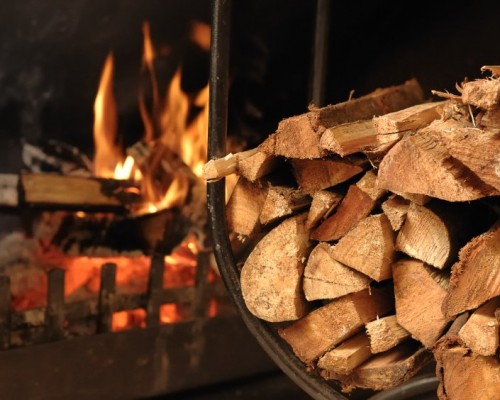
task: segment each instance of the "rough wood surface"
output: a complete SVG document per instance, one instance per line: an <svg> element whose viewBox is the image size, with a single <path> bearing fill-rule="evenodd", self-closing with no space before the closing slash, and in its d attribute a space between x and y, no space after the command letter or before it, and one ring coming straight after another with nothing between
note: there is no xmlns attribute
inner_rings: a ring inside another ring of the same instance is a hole
<svg viewBox="0 0 500 400"><path fill-rule="evenodd" d="M388 219L384 214L378 214L366 218L362 220L351 230L344 236L339 241L334 247L331 254L334 259L368 276L377 281L388 279L392 276L391 264L394 257L394 245L395 235Z"/></svg>
<svg viewBox="0 0 500 400"><path fill-rule="evenodd" d="M319 243L313 250L309 256L305 269L304 274L303 286L306 299L310 301L321 299L332 299L340 297L350 293L360 291L368 287L371 281L369 277L340 263L332 258L332 247L326 243Z"/></svg>
<svg viewBox="0 0 500 400"><path fill-rule="evenodd" d="M239 175L243 176L243 177L252 182L273 172L279 166L279 161L276 157L272 156L258 150L256 153L247 158L243 159L239 159L237 171Z"/></svg>
<svg viewBox="0 0 500 400"><path fill-rule="evenodd" d="M472 105L486 110L495 108L500 103L500 80L496 79L488 80L490 79L481 79L479 80L467 82L463 84L462 99L464 103Z"/></svg>
<svg viewBox="0 0 500 400"><path fill-rule="evenodd" d="M372 356L370 349L370 340L365 332L361 332L345 341L337 347L324 354L319 360L317 364L319 368L326 370L339 375L348 375L356 368Z"/></svg>
<svg viewBox="0 0 500 400"><path fill-rule="evenodd" d="M490 128L495 129L500 129L500 107L497 107L492 109L485 112L482 116L479 122L482 127Z"/></svg>
<svg viewBox="0 0 500 400"><path fill-rule="evenodd" d="M426 347L430 349L441 335L446 326L447 321L441 309L442 304L446 294L446 289L434 280L432 268L420 261L408 259L397 261L393 266L393 274L396 305L396 315L398 323L408 331Z"/></svg>
<svg viewBox="0 0 500 400"><path fill-rule="evenodd" d="M493 356L487 357L473 354L470 350L463 346L456 340L448 339L440 342L434 352L437 363L436 371L440 384L438 390L438 395L440 400L488 400L497 399L500 392L500 362L498 358Z"/></svg>
<svg viewBox="0 0 500 400"><path fill-rule="evenodd" d="M304 213L297 216L289 218L268 233L256 246L250 254L245 263L241 272L241 288L243 297L248 308L255 316L270 322L278 322L299 319L307 312L307 306L302 289L302 277L304 269L304 260L309 247L309 233L304 226L308 214Z"/></svg>
<svg viewBox="0 0 500 400"><path fill-rule="evenodd" d="M389 287L373 288L350 294L334 300L327 304L311 312L306 316L280 331L281 337L288 342L297 356L305 363L309 363L323 354L334 346L361 330L365 324L389 312L393 309L393 296Z"/></svg>
<svg viewBox="0 0 500 400"><path fill-rule="evenodd" d="M315 192L312 196L311 206L310 207L306 224L306 227L309 229L313 228L321 221L328 216L339 203L343 199L341 194L324 190L320 190Z"/></svg>
<svg viewBox="0 0 500 400"><path fill-rule="evenodd" d="M370 349L373 354L384 352L396 346L410 337L410 333L399 324L395 315L382 317L366 324L365 328L370 341Z"/></svg>
<svg viewBox="0 0 500 400"><path fill-rule="evenodd" d="M373 171L367 171L363 176L356 184L357 187L368 195L372 200L377 201L383 196L385 195L386 191L377 185L377 177Z"/></svg>
<svg viewBox="0 0 500 400"><path fill-rule="evenodd" d="M462 313L464 311L474 309L492 298L500 295L500 224L497 224L484 234L476 237L460 250L459 261L452 268L452 272L450 282L450 288L443 305L444 312L449 317Z"/></svg>
<svg viewBox="0 0 500 400"><path fill-rule="evenodd" d="M382 134L386 134L419 129L429 124L433 121L441 117L444 101L438 102L419 104L405 109L380 116L373 119L373 126L377 133Z"/></svg>
<svg viewBox="0 0 500 400"><path fill-rule="evenodd" d="M320 160L305 160L295 159L291 161L294 176L301 190L307 193L312 193L318 190L325 189L346 181L359 173L363 172L364 168L363 162L359 163L357 158L352 162L346 159L334 158Z"/></svg>
<svg viewBox="0 0 500 400"><path fill-rule="evenodd" d="M384 213L389 220L394 231L398 231L404 223L409 206L410 202L407 200L395 195L391 195L389 199L382 203L381 207Z"/></svg>
<svg viewBox="0 0 500 400"><path fill-rule="evenodd" d="M250 157L254 155L258 152L257 149L251 149L246 151L234 154L232 153L227 154L224 158L209 160L203 167L203 178L207 180L216 180L228 175L236 172L238 167L238 163L243 159Z"/></svg>
<svg viewBox="0 0 500 400"><path fill-rule="evenodd" d="M267 194L259 218L260 223L264 225L274 222L284 217L294 214L308 206L311 202L311 198L307 195L293 188L282 186L272 186L267 190Z"/></svg>
<svg viewBox="0 0 500 400"><path fill-rule="evenodd" d="M499 322L495 314L496 310L500 310L500 297L496 297L479 307L470 317L458 334L463 343L475 353L484 356L491 356L495 354L499 346Z"/></svg>

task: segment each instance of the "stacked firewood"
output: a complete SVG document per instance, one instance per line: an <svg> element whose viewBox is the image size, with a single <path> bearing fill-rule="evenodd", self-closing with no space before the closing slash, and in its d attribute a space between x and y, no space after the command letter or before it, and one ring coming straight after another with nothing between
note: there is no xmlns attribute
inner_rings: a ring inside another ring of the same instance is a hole
<svg viewBox="0 0 500 400"><path fill-rule="evenodd" d="M258 318L275 324L279 335L290 345L297 357L316 374L338 381L346 392L357 387L381 390L399 385L414 375L435 356L440 384L439 394L442 399L492 399L500 393L499 332L500 309L500 126L500 90L499 67L487 67L493 74L489 78L466 82L457 87L458 94L435 92L441 101L427 102L418 81L412 80L401 85L377 90L365 96L322 108L311 107L307 113L282 120L278 127L258 148L211 161L205 165L205 176L209 181L236 172L240 178L227 204L228 227L235 244L234 251L241 268L241 291L248 309Z"/></svg>

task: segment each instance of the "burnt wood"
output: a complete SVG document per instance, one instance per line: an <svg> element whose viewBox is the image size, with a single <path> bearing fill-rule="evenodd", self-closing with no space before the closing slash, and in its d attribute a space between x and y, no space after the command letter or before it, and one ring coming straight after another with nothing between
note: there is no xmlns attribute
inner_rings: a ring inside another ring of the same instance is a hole
<svg viewBox="0 0 500 400"><path fill-rule="evenodd" d="M112 263L107 263L102 266L101 273L101 283L99 293L98 309L97 332L102 333L112 331L112 320L114 308L114 304L116 285L116 264Z"/></svg>
<svg viewBox="0 0 500 400"><path fill-rule="evenodd" d="M59 268L55 268L48 272L48 287L47 306L45 312L45 333L48 340L56 340L64 338L64 323L65 319L64 300L64 281L65 271Z"/></svg>

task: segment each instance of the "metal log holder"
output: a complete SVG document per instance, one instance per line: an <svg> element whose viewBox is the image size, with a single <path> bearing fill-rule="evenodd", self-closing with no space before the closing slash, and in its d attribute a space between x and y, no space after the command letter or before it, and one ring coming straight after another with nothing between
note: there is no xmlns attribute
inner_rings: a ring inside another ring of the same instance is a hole
<svg viewBox="0 0 500 400"><path fill-rule="evenodd" d="M309 371L306 367L295 355L288 344L281 339L272 325L255 317L247 308L242 297L239 274L231 248L227 230L225 211L225 178L207 184L207 203L210 226L215 256L222 278L235 305L246 326L269 356L285 374L315 400L342 400L346 399L333 384ZM210 68L209 125L208 134L208 160L224 157L226 153L226 143L228 108L231 17L231 0L212 0L212 22ZM330 0L318 0L315 25L313 72L311 90L312 102L319 106L323 105L327 60L330 5ZM391 390L375 394L374 400L395 400L436 391L438 382L434 376L426 375Z"/></svg>

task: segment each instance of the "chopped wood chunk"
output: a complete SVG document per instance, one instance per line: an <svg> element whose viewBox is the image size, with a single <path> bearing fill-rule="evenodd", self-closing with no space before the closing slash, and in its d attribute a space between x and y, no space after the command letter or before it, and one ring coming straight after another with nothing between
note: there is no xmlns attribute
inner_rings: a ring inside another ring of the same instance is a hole
<svg viewBox="0 0 500 400"><path fill-rule="evenodd" d="M278 167L279 163L277 158L260 151L257 151L256 153L247 158L243 159L239 158L237 173L252 182L271 173Z"/></svg>
<svg viewBox="0 0 500 400"><path fill-rule="evenodd" d="M395 191L391 191L400 197L418 205L422 206L426 204L430 201L432 200L432 198L428 196L420 194L411 193Z"/></svg>
<svg viewBox="0 0 500 400"><path fill-rule="evenodd" d="M249 236L260 228L259 218L267 195L268 185L264 182L259 181L254 183L248 181L244 179L239 179L232 193L227 205L226 212L228 227L230 231L243 235Z"/></svg>
<svg viewBox="0 0 500 400"><path fill-rule="evenodd" d="M500 107L499 107L492 109L485 112L482 116L480 120L480 125L487 128L498 129L500 129Z"/></svg>
<svg viewBox="0 0 500 400"><path fill-rule="evenodd" d="M280 335L289 343L297 356L305 363L309 363L323 354L334 346L361 330L365 324L389 312L393 309L393 298L390 287L373 288L350 294L334 300L326 305L315 310L296 322L280 331Z"/></svg>
<svg viewBox="0 0 500 400"><path fill-rule="evenodd" d="M394 242L395 236L389 221L387 217L383 214L370 216L362 220L350 231L346 235L342 237L338 243L333 249L331 254L334 259L368 276L377 281L388 279L392 276L391 266L394 256Z"/></svg>
<svg viewBox="0 0 500 400"><path fill-rule="evenodd" d="M446 294L446 289L433 278L433 269L420 261L408 259L404 259L393 264L393 274L396 305L396 312L397 322L428 348L432 347L441 335L447 325L447 321L441 309L442 304Z"/></svg>
<svg viewBox="0 0 500 400"><path fill-rule="evenodd" d="M297 216L289 218L268 233L256 246L250 254L245 263L241 272L241 288L243 297L248 308L255 316L270 322L279 322L299 319L307 312L307 306L302 289L302 279L305 257L310 246L308 238L309 233L304 226L308 214L304 213Z"/></svg>
<svg viewBox="0 0 500 400"><path fill-rule="evenodd" d="M303 209L309 205L311 201L311 198L303 193L293 188L282 186L273 186L268 189L267 194L259 219L261 224L265 225L276 221L282 218L293 214Z"/></svg>
<svg viewBox="0 0 500 400"><path fill-rule="evenodd" d="M307 228L310 229L316 226L323 218L327 217L340 202L342 198L342 195L324 190L320 190L315 192L312 196L311 207L310 207L306 225Z"/></svg>
<svg viewBox="0 0 500 400"><path fill-rule="evenodd" d="M234 154L230 153L224 157L219 159L214 159L207 162L203 167L203 178L207 180L215 180L236 172L240 160L254 155L257 153L257 149L253 149Z"/></svg>
<svg viewBox="0 0 500 400"><path fill-rule="evenodd" d="M381 206L384 213L388 218L394 231L398 231L404 223L409 206L410 202L407 200L398 196L392 195L389 199L384 202Z"/></svg>
<svg viewBox="0 0 500 400"><path fill-rule="evenodd" d="M395 315L383 317L366 324L366 331L370 340L370 349L373 354L384 352L396 346L410 337L410 333L398 323Z"/></svg>
<svg viewBox="0 0 500 400"><path fill-rule="evenodd" d="M495 315L496 310L500 310L500 297L497 297L479 307L470 317L458 334L460 338L468 348L470 348L474 353L486 356L491 356L495 354L499 346L499 322Z"/></svg>
<svg viewBox="0 0 500 400"><path fill-rule="evenodd" d="M348 375L356 368L372 356L370 349L370 340L365 332L361 332L345 341L336 348L329 351L320 358L318 362L318 367L339 375Z"/></svg>
<svg viewBox="0 0 500 400"><path fill-rule="evenodd" d="M462 99L464 103L472 105L486 110L495 108L500 103L500 80L496 79L489 80L487 79L483 79L479 80L464 83L463 86Z"/></svg>
<svg viewBox="0 0 500 400"><path fill-rule="evenodd" d="M460 250L459 257L459 261L452 268L452 272L450 282L450 289L443 305L443 309L448 317L452 317L465 311L474 309L489 300L500 295L500 224L498 224L485 233L476 237Z"/></svg>
<svg viewBox="0 0 500 400"><path fill-rule="evenodd" d="M444 101L438 102L419 104L405 109L380 116L373 119L373 124L378 134L386 134L419 129L429 124L433 121L441 117Z"/></svg>
<svg viewBox="0 0 500 400"><path fill-rule="evenodd" d="M307 264L305 268L303 286L305 295L307 300L311 301L319 299L332 299L340 297L350 293L360 291L368 287L371 281L369 277L334 260L331 255L332 250L331 246L326 243L319 243L313 250L309 256Z"/></svg>
<svg viewBox="0 0 500 400"><path fill-rule="evenodd" d="M291 161L294 176L301 190L307 193L312 193L318 190L325 189L346 181L364 170L364 166L362 162L350 162L349 160L337 158L320 160L303 160L295 159Z"/></svg>

